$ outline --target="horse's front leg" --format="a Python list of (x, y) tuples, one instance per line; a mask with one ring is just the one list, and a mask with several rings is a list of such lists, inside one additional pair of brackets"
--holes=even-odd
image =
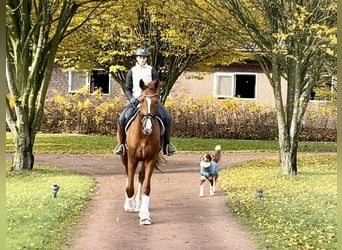
[[(134, 177), (137, 165), (137, 162), (130, 160), (128, 160), (127, 169), (127, 179), (126, 188), (125, 199), (124, 210), (127, 212), (134, 212), (135, 208), (134, 191)], [(131, 157), (127, 158), (130, 159), (130, 158)]]
[(142, 164), (141, 168), (139, 172), (139, 179), (138, 188), (137, 192), (135, 196), (135, 200), (136, 204), (135, 211), (138, 212), (140, 211), (142, 196), (142, 186), (145, 176), (145, 164), (143, 161)]
[(155, 162), (156, 161), (153, 160), (146, 162), (145, 169), (145, 177), (143, 181), (142, 190), (142, 197), (140, 209), (139, 214), (140, 220), (140, 224), (143, 225), (150, 225), (152, 222), (150, 216), (149, 206), (150, 200), (150, 193), (151, 187), (150, 189), (151, 179), (152, 173), (155, 166)]

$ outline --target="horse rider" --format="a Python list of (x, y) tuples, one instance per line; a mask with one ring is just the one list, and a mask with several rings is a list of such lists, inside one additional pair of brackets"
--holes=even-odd
[[(125, 154), (125, 144), (126, 138), (125, 127), (127, 123), (131, 117), (135, 112), (140, 102), (139, 98), (141, 94), (141, 89), (139, 86), (139, 82), (141, 79), (147, 84), (154, 80), (158, 80), (158, 74), (156, 70), (151, 66), (147, 64), (147, 59), (149, 55), (148, 49), (144, 47), (139, 47), (136, 52), (136, 65), (131, 68), (128, 72), (126, 77), (126, 81), (125, 94), (129, 101), (129, 103), (126, 107), (122, 112), (118, 120), (118, 130), (121, 136), (122, 140), (119, 145), (117, 145), (115, 153), (118, 155), (122, 155)], [(163, 154), (169, 156), (177, 153), (170, 142), (171, 130), (171, 117), (169, 113), (165, 107), (158, 101), (158, 108), (157, 115), (161, 118), (163, 122), (165, 127), (165, 131), (163, 139)]]

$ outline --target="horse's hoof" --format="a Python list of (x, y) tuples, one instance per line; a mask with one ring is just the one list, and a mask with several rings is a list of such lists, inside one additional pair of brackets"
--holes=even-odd
[(143, 210), (139, 212), (140, 221), (140, 225), (148, 225), (152, 224), (149, 211), (148, 211)]
[(125, 212), (127, 212), (131, 213), (135, 212), (135, 210), (131, 208), (128, 208), (124, 207)]
[(132, 208), (131, 208), (124, 206), (125, 213), (126, 212), (132, 213), (136, 211), (133, 211), (136, 209)]
[(150, 218), (143, 218), (145, 219), (140, 219), (140, 225), (151, 225), (152, 223)]

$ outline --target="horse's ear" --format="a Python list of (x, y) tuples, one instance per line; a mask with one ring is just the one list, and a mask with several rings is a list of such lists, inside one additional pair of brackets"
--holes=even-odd
[(141, 79), (140, 78), (139, 85), (142, 90), (143, 90), (147, 87), (146, 86), (143, 80)]
[(161, 82), (158, 80), (156, 80), (154, 84), (154, 88), (157, 89), (160, 87)]

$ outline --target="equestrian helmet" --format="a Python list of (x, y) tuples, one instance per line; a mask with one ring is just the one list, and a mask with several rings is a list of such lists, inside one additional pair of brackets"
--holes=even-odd
[(139, 47), (141, 48), (138, 48), (136, 52), (136, 56), (149, 56), (149, 52), (147, 48), (143, 47)]

